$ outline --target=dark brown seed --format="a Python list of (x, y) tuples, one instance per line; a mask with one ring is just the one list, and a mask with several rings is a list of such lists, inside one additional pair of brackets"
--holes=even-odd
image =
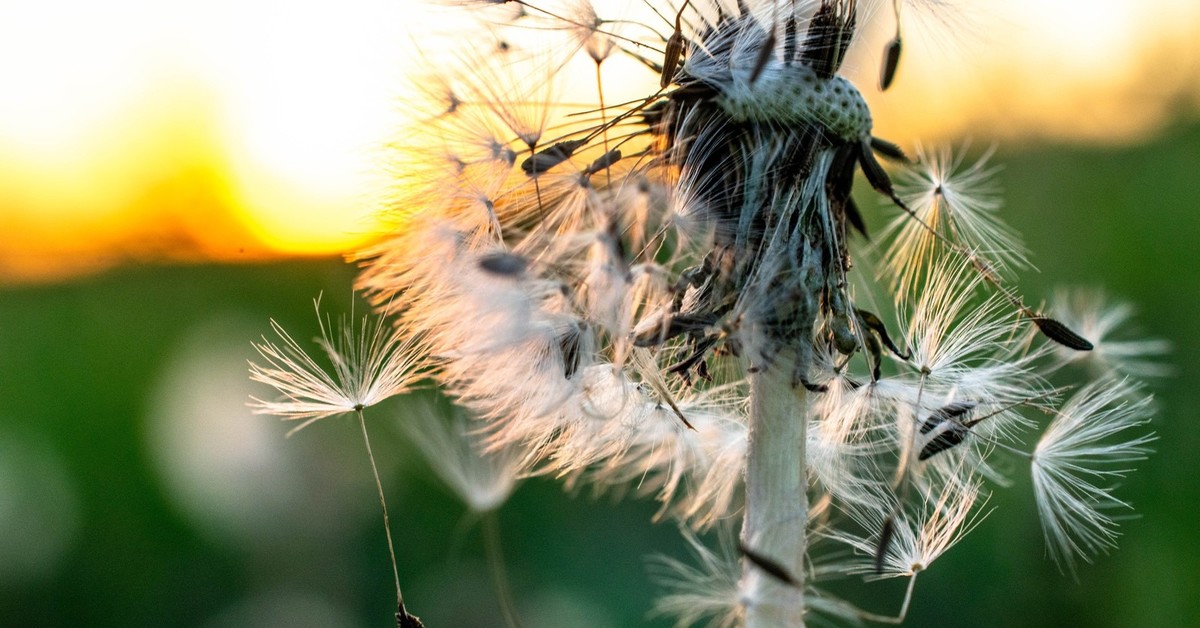
[(893, 185), (885, 170), (875, 158), (869, 141), (864, 140), (858, 153), (860, 165), (867, 180), (875, 190), (895, 200), (895, 194)]
[(891, 41), (885, 49), (880, 80), (880, 87), (881, 91), (887, 90), (893, 82), (901, 54), (902, 44), (899, 35)]
[(752, 563), (781, 582), (794, 587), (800, 586), (794, 577), (785, 567), (761, 554), (750, 549), (739, 540), (738, 546), (738, 550)]
[(799, 376), (799, 384), (804, 387), (807, 391), (815, 393), (822, 393), (827, 392), (828, 389), (826, 385), (812, 383), (805, 376)]
[(903, 360), (908, 360), (911, 356), (910, 352), (900, 350), (890, 337), (884, 324), (878, 316), (868, 311), (856, 308), (856, 312), (865, 326), (878, 335), (886, 347), (895, 355)]
[(947, 421), (956, 420), (960, 421), (961, 417), (978, 405), (973, 402), (955, 402), (937, 409), (924, 421), (920, 430), (920, 434), (926, 434), (934, 429), (937, 425)]
[(890, 142), (877, 137), (872, 136), (870, 139), (870, 145), (872, 150), (882, 156), (891, 160), (902, 163), (910, 163), (910, 160), (900, 147)]
[(884, 561), (895, 532), (895, 525), (894, 518), (890, 514), (883, 523), (876, 549), (874, 560), (875, 574), (882, 574)]
[(1042, 316), (1037, 316), (1032, 319), (1042, 333), (1051, 340), (1069, 348), (1080, 351), (1092, 351), (1095, 345), (1071, 330), (1062, 323), (1054, 319)]
[(762, 45), (757, 57), (750, 76), (749, 81), (752, 84), (756, 82), (773, 54), (776, 41), (776, 34), (772, 31)]
[(865, 222), (862, 216), (852, 198), (847, 198), (843, 206), (843, 210), (848, 221), (862, 236), (868, 240), (870, 239)]
[(801, 60), (812, 69), (822, 79), (832, 78), (840, 67), (853, 35), (856, 21), (856, 6), (853, 2), (845, 4), (826, 0), (810, 20), (809, 26), (801, 53)]
[(790, 14), (786, 19), (784, 33), (784, 57), (785, 63), (789, 64), (795, 60), (798, 47), (800, 43), (796, 20), (794, 14)]
[(569, 328), (570, 329), (558, 339), (563, 361), (564, 377), (569, 380), (578, 370), (583, 361), (582, 348), (582, 338), (586, 328), (583, 324)]
[(667, 43), (662, 70), (660, 77), (660, 87), (665, 88), (670, 85), (678, 68), (683, 48), (683, 36), (678, 30), (672, 34)]
[(501, 252), (497, 252), (485, 255), (479, 258), (478, 263), (479, 267), (483, 270), (496, 275), (511, 277), (515, 277), (524, 273), (527, 267), (527, 261), (523, 257), (511, 253)]
[(423, 624), (420, 619), (408, 612), (401, 602), (395, 615), (397, 628), (424, 628)]
[(608, 168), (622, 158), (622, 153), (618, 150), (613, 150), (606, 153), (589, 165), (584, 173), (589, 175), (597, 173)]
[(585, 144), (587, 140), (566, 140), (555, 144), (526, 158), (521, 165), (522, 170), (528, 175), (533, 176), (543, 173), (565, 161), (580, 147)]
[(679, 66), (684, 44), (684, 39), (682, 33), (682, 14), (690, 4), (690, 0), (686, 0), (682, 5), (676, 15), (674, 30), (667, 42), (660, 78), (660, 87), (665, 88), (670, 85)]
[(924, 461), (931, 457), (956, 446), (964, 441), (969, 432), (969, 428), (954, 422), (950, 422), (947, 429), (932, 439), (923, 447), (918, 456), (919, 460)]
[(871, 334), (863, 334), (864, 347), (868, 357), (868, 361), (872, 370), (872, 382), (878, 382), (881, 377), (882, 349), (880, 342), (876, 336)]

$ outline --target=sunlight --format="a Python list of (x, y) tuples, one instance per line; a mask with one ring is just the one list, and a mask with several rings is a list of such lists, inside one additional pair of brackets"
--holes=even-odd
[(372, 172), (379, 164), (379, 145), (397, 125), (393, 110), (403, 76), (399, 42), (410, 2), (367, 0), (329, 5), (252, 2), (159, 3), (146, 0), (125, 0), (101, 5), (74, 2), (6, 4), (0, 11), (0, 79), (7, 86), (0, 103), (0, 190), (6, 201), (0, 220), (3, 231), (30, 236), (0, 243), (0, 274), (12, 277), (52, 277), (73, 269), (102, 267), (132, 252), (150, 253), (170, 259), (255, 259), (272, 253), (333, 254), (353, 247), (373, 231), (370, 216), (382, 190)]
[[(6, 3), (0, 10), (0, 137), (0, 231), (26, 235), (0, 242), (0, 278), (50, 277), (133, 259), (251, 260), (281, 255), (339, 253), (361, 244), (378, 226), (372, 215), (388, 189), (380, 173), (385, 143), (406, 123), (401, 105), (407, 76), (437, 69), (413, 60), (412, 42), (455, 27), (419, 0), (355, 0), (339, 3), (115, 0), (111, 2)], [(1196, 39), (1200, 39), (1200, 10), (1192, 0), (1163, 0), (1151, 11), (1133, 0), (987, 0), (933, 12), (917, 8), (905, 14), (906, 53), (895, 88), (884, 95), (867, 88), (881, 133), (897, 140), (1035, 135), (1108, 141), (1144, 135), (1174, 113), (1181, 93), (1197, 101)], [(606, 88), (610, 102), (636, 97), (647, 70), (624, 58), (612, 61)], [(890, 37), (888, 20), (881, 20), (852, 65), (861, 84), (873, 85), (883, 38)], [(573, 89), (594, 91), (590, 69), (582, 66)]]
[[(905, 17), (905, 55), (895, 87), (886, 94), (873, 93), (876, 118), (891, 138), (916, 137), (935, 140), (968, 136), (993, 138), (1044, 137), (1075, 141), (1128, 141), (1145, 136), (1167, 120), (1200, 103), (1200, 5), (1192, 0), (1163, 0), (1150, 6), (1133, 0), (982, 0), (958, 3), (941, 14), (911, 10)], [(859, 59), (868, 68), (860, 75), (870, 82), (882, 43)], [(881, 43), (888, 34), (876, 34)]]

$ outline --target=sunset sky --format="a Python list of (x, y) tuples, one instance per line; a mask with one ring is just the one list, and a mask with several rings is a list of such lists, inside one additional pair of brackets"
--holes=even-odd
[[(431, 31), (455, 26), (414, 0), (350, 0), (337, 2), (115, 0), (111, 2), (9, 2), (0, 7), (0, 271), (0, 283), (56, 278), (136, 260), (252, 260), (284, 255), (332, 254), (352, 249), (376, 228), (371, 216), (386, 189), (383, 146), (405, 122), (405, 79), (420, 68), (412, 47)], [(963, 2), (952, 12), (904, 15), (905, 53), (895, 87), (885, 95), (867, 87), (879, 133), (909, 146), (915, 141), (1014, 140), (1031, 137), (1106, 142), (1135, 142), (1174, 117), (1194, 116), (1200, 93), (1200, 10), (1195, 0), (1159, 0), (1149, 12), (1136, 0), (995, 0)], [(882, 30), (867, 36), (849, 65), (860, 85), (873, 85), (889, 20), (882, 20)]]

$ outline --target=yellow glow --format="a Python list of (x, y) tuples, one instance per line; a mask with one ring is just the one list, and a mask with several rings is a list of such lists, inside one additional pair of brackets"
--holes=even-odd
[[(933, 16), (913, 10), (905, 15), (905, 54), (895, 86), (887, 94), (873, 94), (875, 117), (889, 137), (946, 140), (966, 135), (992, 137), (1041, 136), (1102, 141), (1127, 140), (1143, 135), (1180, 111), (1176, 108), (1200, 102), (1200, 4), (1192, 0), (1159, 0), (1152, 3), (1130, 0), (984, 0), (955, 3), (957, 9)], [(865, 83), (871, 82), (883, 43), (859, 49)], [(883, 42), (891, 31), (876, 34), (876, 41)]]
[[(126, 259), (252, 259), (281, 254), (326, 254), (351, 249), (378, 227), (371, 216), (387, 184), (378, 174), (384, 153), (380, 148), (404, 122), (403, 87), (407, 73), (439, 71), (434, 60), (411, 54), (411, 41), (424, 41), (435, 31), (457, 36), (458, 18), (445, 18), (418, 0), (343, 0), (339, 2), (279, 2), (275, 0), (111, 0), (104, 2), (0, 3), (0, 278), (43, 277), (104, 266)], [(913, 9), (904, 14), (905, 54), (895, 88), (884, 95), (867, 88), (880, 134), (900, 141), (1029, 135), (1109, 140), (1142, 134), (1200, 95), (1200, 4), (1189, 0), (1129, 0), (979, 0), (932, 12)], [(645, 69), (626, 59), (607, 63), (609, 103), (635, 98), (642, 79), (654, 80)], [(860, 85), (874, 84), (882, 42), (892, 35), (883, 18), (848, 64)], [(574, 80), (589, 98), (595, 89), (584, 63)]]
[(276, 253), (330, 254), (351, 248), (372, 231), (370, 215), (382, 187), (372, 173), (379, 159), (378, 146), (397, 125), (392, 106), (404, 68), (401, 45), (413, 1), (361, 0), (324, 3), (117, 0), (103, 3), (4, 3), (0, 13), (0, 195), (5, 200), (0, 212), (0, 275), (14, 277), (52, 276), (72, 269), (101, 267), (125, 257), (250, 259)]

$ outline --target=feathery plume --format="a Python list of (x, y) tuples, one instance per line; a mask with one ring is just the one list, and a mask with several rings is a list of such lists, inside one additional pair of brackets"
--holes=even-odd
[(1130, 472), (1132, 463), (1145, 458), (1149, 454), (1148, 444), (1154, 440), (1152, 433), (1131, 437), (1123, 433), (1148, 422), (1152, 399), (1141, 394), (1140, 386), (1127, 380), (1108, 377), (1091, 383), (1074, 394), (1057, 414), (1040, 439), (1032, 457), (1032, 470), (1035, 494), (1049, 553), (1060, 566), (1073, 572), (1079, 559), (1090, 562), (1092, 555), (1114, 549), (1117, 535), (1115, 520), (1105, 511), (1115, 508), (1130, 508), (1129, 504), (1116, 497), (1110, 484)]
[(511, 447), (492, 451), (488, 450), (482, 434), (472, 428), (467, 417), (460, 411), (454, 412), (448, 421), (429, 405), (408, 412), (401, 422), (402, 429), (408, 437), (420, 450), (429, 466), (444, 483), (475, 513), (488, 513), (503, 505), (516, 487), (521, 474), (522, 453)]
[(1091, 340), (1096, 345), (1093, 351), (1080, 353), (1057, 347), (1055, 353), (1059, 359), (1068, 364), (1081, 364), (1092, 370), (1097, 376), (1108, 374), (1126, 375), (1140, 379), (1166, 377), (1172, 370), (1161, 360), (1171, 350), (1167, 341), (1150, 338), (1131, 338), (1127, 335), (1134, 316), (1134, 309), (1131, 304), (1108, 299), (1102, 290), (1060, 289), (1054, 293), (1051, 303), (1051, 310), (1057, 318)]
[(292, 433), (322, 418), (359, 411), (393, 396), (409, 391), (422, 377), (419, 343), (413, 339), (405, 340), (394, 334), (385, 321), (385, 316), (364, 315), (358, 329), (343, 319), (335, 329), (327, 317), (321, 317), (319, 298), (314, 301), (321, 334), (315, 342), (329, 360), (329, 367), (323, 367), (276, 322), (270, 322), (281, 344), (265, 339), (254, 345), (266, 364), (250, 363), (251, 380), (270, 385), (283, 395), (283, 399), (270, 401), (252, 397), (251, 406), (257, 414), (269, 414), (301, 422)]

